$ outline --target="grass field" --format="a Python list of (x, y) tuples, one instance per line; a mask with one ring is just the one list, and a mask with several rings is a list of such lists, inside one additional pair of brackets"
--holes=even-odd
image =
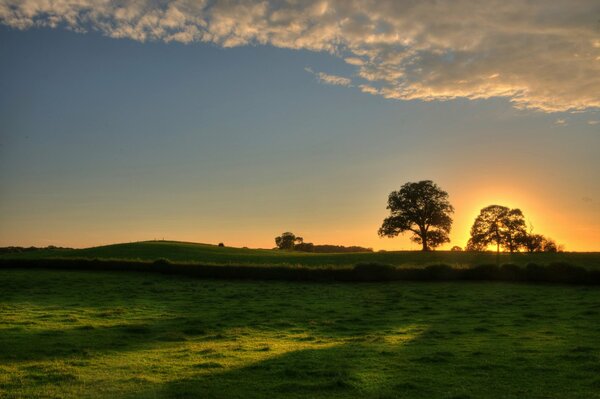
[[(162, 258), (175, 262), (197, 262), (207, 264), (295, 265), (314, 266), (349, 266), (363, 262), (380, 262), (394, 265), (413, 266), (423, 266), (442, 263), (456, 267), (467, 267), (479, 264), (496, 264), (496, 253), (483, 253), (438, 251), (426, 253), (410, 251), (364, 253), (317, 254), (285, 251), (220, 247), (213, 245), (164, 241), (147, 241), (138, 243), (118, 244), (85, 249), (67, 250), (46, 250), (17, 254), (8, 254), (0, 256), (0, 258), (46, 258), (50, 257), (69, 258), (108, 259), (128, 259), (150, 261)], [(528, 263), (547, 264), (553, 262), (566, 262), (591, 269), (600, 269), (600, 253), (546, 253), (529, 254), (521, 253), (512, 254), (504, 253), (500, 254), (500, 263), (508, 263), (523, 265)]]
[(11, 398), (307, 398), (395, 398), (600, 398), (600, 290), (588, 287), (494, 283), (422, 283), (322, 284), (196, 280), (172, 276), (119, 273), (0, 270), (0, 397)]

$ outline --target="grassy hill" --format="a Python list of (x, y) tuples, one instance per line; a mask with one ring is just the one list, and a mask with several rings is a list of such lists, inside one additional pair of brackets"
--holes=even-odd
[[(319, 254), (274, 250), (219, 247), (215, 245), (167, 241), (146, 241), (142, 242), (118, 244), (81, 249), (62, 249), (44, 250), (22, 253), (1, 255), (0, 259), (13, 258), (72, 258), (132, 260), (153, 261), (157, 259), (167, 259), (172, 262), (215, 264), (260, 265), (344, 266), (365, 262), (378, 262), (401, 266), (423, 266), (442, 263), (456, 267), (467, 267), (475, 265), (496, 263), (496, 253), (480, 253), (439, 251), (424, 253), (413, 251), (399, 251), (364, 253)], [(566, 252), (554, 254), (547, 253), (531, 254), (518, 253), (513, 255), (506, 253), (500, 254), (500, 263), (509, 263), (524, 265), (528, 263), (547, 264), (553, 262), (565, 262), (590, 269), (600, 269), (600, 252), (586, 253)]]

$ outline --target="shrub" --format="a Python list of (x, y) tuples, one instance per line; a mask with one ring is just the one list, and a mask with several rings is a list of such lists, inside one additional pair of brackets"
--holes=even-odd
[(393, 265), (375, 262), (370, 262), (368, 263), (360, 263), (355, 265), (353, 269), (354, 275), (360, 280), (365, 281), (369, 281), (390, 280), (394, 279), (394, 275), (396, 270), (397, 270)]
[(501, 280), (501, 275), (499, 267), (493, 264), (484, 264), (482, 265), (477, 265), (469, 269), (465, 269), (463, 272), (463, 278), (467, 280)]
[(156, 259), (152, 264), (154, 268), (160, 269), (164, 268), (168, 268), (171, 266), (171, 262), (167, 259), (163, 258), (158, 258), (160, 259)]
[(425, 268), (422, 273), (422, 280), (454, 280), (457, 276), (456, 270), (448, 265), (444, 264), (438, 264), (434, 265), (430, 265)]
[(503, 264), (500, 268), (500, 275), (502, 280), (509, 281), (520, 281), (524, 280), (524, 273), (525, 275), (524, 269), (514, 264)]
[(563, 262), (556, 262), (548, 265), (546, 269), (546, 273), (547, 281), (553, 282), (574, 283), (588, 283), (587, 279), (588, 275), (587, 271), (583, 267), (576, 266)]

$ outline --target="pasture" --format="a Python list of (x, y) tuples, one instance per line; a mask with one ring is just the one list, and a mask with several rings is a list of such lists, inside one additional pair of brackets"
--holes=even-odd
[(600, 290), (593, 287), (496, 283), (388, 283), (338, 284), (202, 280), (156, 274), (59, 271), (0, 269), (0, 397), (14, 398), (394, 398), (600, 398)]

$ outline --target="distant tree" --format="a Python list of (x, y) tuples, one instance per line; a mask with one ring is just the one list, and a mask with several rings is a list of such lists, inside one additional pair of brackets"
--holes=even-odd
[(483, 249), (492, 244), (496, 245), (497, 253), (501, 247), (511, 252), (517, 251), (523, 242), (523, 238), (527, 233), (525, 227), (525, 222), (523, 214), (520, 209), (512, 209), (498, 205), (491, 205), (482, 209), (476, 219), (471, 229), (471, 237), (467, 246), (473, 248)]
[(452, 219), (450, 215), (455, 211), (448, 199), (448, 194), (430, 180), (425, 180), (414, 183), (410, 182), (403, 185), (399, 191), (393, 191), (388, 198), (388, 205), (391, 215), (385, 219), (378, 233), (382, 236), (393, 237), (410, 230), (413, 234), (410, 240), (422, 245), (422, 250), (427, 251), (449, 241), (448, 235), (451, 229)]
[(294, 250), (300, 251), (303, 252), (314, 252), (315, 245), (313, 243), (307, 242), (309, 243), (304, 242), (300, 242), (294, 245)]
[[(373, 252), (373, 248), (368, 248), (357, 246), (348, 246), (325, 244), (321, 244), (303, 243), (301, 246), (304, 246), (308, 244), (312, 245), (310, 252), (321, 253), (344, 253), (367, 252)], [(296, 249), (300, 248), (300, 244), (295, 246)]]
[(543, 252), (552, 252), (550, 253), (562, 252), (562, 247), (558, 245), (555, 241), (549, 238), (544, 237), (544, 239), (542, 247)]
[(296, 237), (293, 233), (289, 232), (283, 232), (282, 235), (275, 238), (275, 242), (278, 249), (284, 249), (293, 250), (296, 244), (300, 244), (304, 241), (302, 237)]
[(218, 245), (218, 247), (224, 247), (224, 243), (220, 242)]
[(455, 252), (459, 252), (463, 250), (462, 249), (460, 246), (455, 246), (457, 245), (453, 246), (450, 250)]

